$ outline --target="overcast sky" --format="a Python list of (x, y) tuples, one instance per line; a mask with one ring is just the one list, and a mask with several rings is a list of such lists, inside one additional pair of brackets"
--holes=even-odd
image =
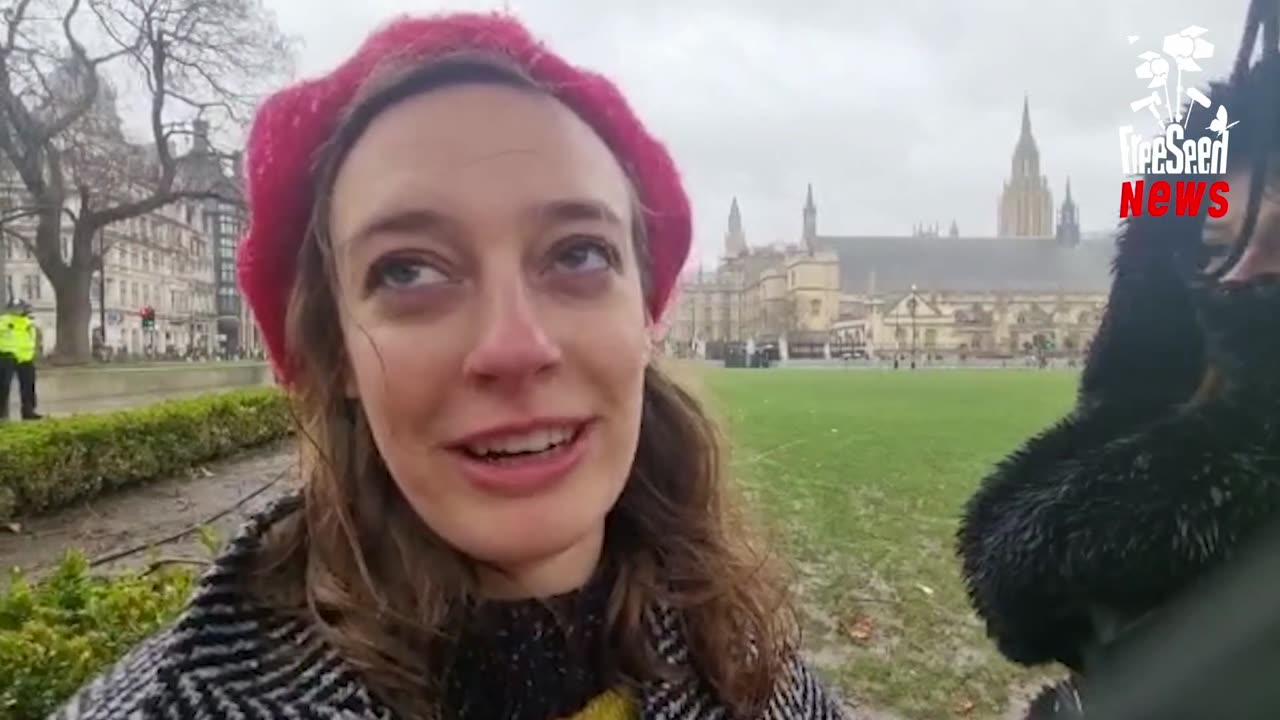
[[(1133, 115), (1128, 104), (1148, 92), (1134, 74), (1140, 52), (1159, 48), (1161, 38), (1193, 24), (1206, 28), (1216, 51), (1201, 73), (1186, 73), (1183, 83), (1200, 87), (1227, 72), (1238, 47), (1247, 0), (1167, 0), (1159, 3), (1122, 0), (684, 0), (510, 0), (510, 8), (569, 61), (604, 72), (620, 85), (649, 126), (667, 143), (686, 179), (695, 212), (697, 256), (709, 262), (720, 254), (730, 200), (739, 198), (749, 244), (798, 240), (805, 186), (813, 182), (821, 234), (908, 234), (916, 221), (938, 222), (944, 233), (953, 218), (964, 235), (995, 234), (997, 201), (1017, 139), (1024, 91), (1029, 95), (1033, 128), (1057, 205), (1069, 175), (1086, 232), (1116, 226), (1121, 175), (1117, 128), (1131, 121), (1147, 133), (1155, 127), (1149, 115)], [(321, 74), (342, 60), (372, 30), (395, 15), (445, 9), (494, 9), (502, 1), (464, 0), (423, 3), (383, 0), (317, 4), (312, 0), (266, 0), (284, 31), (302, 39), (299, 75)]]

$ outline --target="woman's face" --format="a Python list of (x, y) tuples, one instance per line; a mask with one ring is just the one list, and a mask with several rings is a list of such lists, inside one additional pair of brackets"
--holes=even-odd
[(403, 101), (378, 116), (353, 147), (335, 179), (330, 223), (348, 368), (347, 393), (361, 402), (378, 449), (402, 494), (429, 527), (479, 566), (483, 592), (504, 597), (557, 594), (581, 585), (598, 565), (606, 515), (619, 497), (633, 464), (639, 434), (644, 372), (650, 348), (645, 304), (633, 241), (630, 184), (613, 155), (591, 129), (557, 101), (539, 94), (495, 85), (465, 85), (437, 90)]
[[(1267, 187), (1261, 196), (1255, 228), (1243, 254), (1221, 278), (1222, 282), (1247, 282), (1263, 275), (1280, 274), (1280, 204), (1275, 187)], [(1251, 179), (1249, 170), (1245, 169), (1227, 176), (1230, 189), (1226, 196), (1228, 200), (1228, 211), (1220, 218), (1206, 218), (1204, 238), (1215, 259), (1210, 262), (1209, 269), (1214, 271), (1224, 260), (1243, 229), (1247, 213)], [(1268, 175), (1275, 178), (1275, 170), (1280, 170), (1275, 159), (1271, 161), (1274, 170)]]

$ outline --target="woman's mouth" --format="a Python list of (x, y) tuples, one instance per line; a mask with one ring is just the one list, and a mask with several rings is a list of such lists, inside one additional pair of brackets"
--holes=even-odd
[(463, 476), (473, 485), (484, 492), (510, 496), (530, 495), (547, 489), (564, 479), (585, 457), (594, 437), (597, 423), (592, 420), (547, 423), (503, 432), (490, 432), (452, 447)]
[(536, 429), (525, 433), (510, 435), (489, 440), (464, 444), (461, 449), (474, 459), (495, 463), (507, 463), (553, 455), (570, 447), (573, 442), (586, 426), (585, 423), (577, 425), (567, 425), (556, 427)]

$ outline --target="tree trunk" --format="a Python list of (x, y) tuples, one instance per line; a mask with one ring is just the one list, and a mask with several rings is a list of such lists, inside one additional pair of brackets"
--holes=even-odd
[(92, 355), (89, 327), (91, 314), (90, 294), (92, 267), (78, 267), (74, 264), (67, 267), (67, 272), (61, 274), (61, 283), (50, 278), (55, 290), (56, 306), (56, 326), (57, 330), (56, 345), (51, 361), (55, 364), (84, 364), (90, 362)]

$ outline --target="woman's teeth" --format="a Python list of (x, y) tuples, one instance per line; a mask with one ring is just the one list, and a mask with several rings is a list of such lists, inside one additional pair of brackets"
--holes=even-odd
[(521, 434), (491, 439), (481, 443), (468, 444), (464, 448), (471, 454), (481, 457), (543, 452), (573, 438), (577, 429), (566, 425), (562, 427), (541, 429)]

